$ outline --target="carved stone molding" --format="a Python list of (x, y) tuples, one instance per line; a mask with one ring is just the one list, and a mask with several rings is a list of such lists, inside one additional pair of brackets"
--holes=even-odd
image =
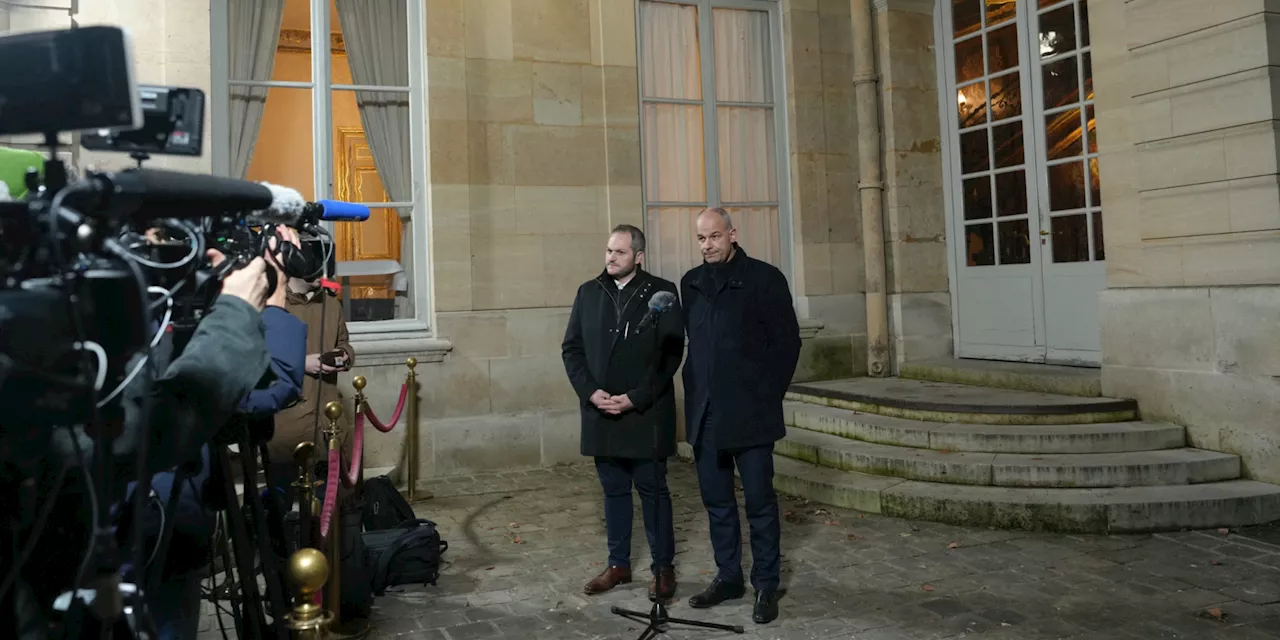
[[(311, 32), (306, 30), (285, 29), (280, 32), (278, 51), (296, 53), (311, 53)], [(330, 38), (331, 53), (337, 55), (345, 55), (345, 45), (341, 33), (331, 33)]]
[(902, 11), (932, 15), (937, 5), (937, 0), (872, 0), (874, 10), (878, 13), (886, 11)]

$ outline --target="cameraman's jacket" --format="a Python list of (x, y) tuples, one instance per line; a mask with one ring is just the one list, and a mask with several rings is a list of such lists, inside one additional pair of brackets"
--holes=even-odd
[[(276, 415), (274, 436), (268, 446), (270, 459), (274, 464), (291, 461), (294, 447), (302, 441), (316, 441), (318, 451), (325, 451), (322, 433), (317, 436), (317, 428), (321, 433), (329, 423), (323, 413), (325, 405), (332, 401), (342, 401), (342, 395), (337, 386), (337, 374), (323, 374), (319, 376), (304, 375), (301, 397), (297, 403)], [(300, 294), (290, 291), (287, 297), (287, 310), (307, 325), (306, 354), (322, 354), (335, 349), (344, 350), (349, 365), (354, 365), (355, 354), (350, 344), (342, 306), (335, 294), (325, 289), (318, 289), (309, 294)], [(343, 416), (338, 421), (340, 440), (345, 441), (351, 425), (350, 413), (352, 409), (344, 404)]]

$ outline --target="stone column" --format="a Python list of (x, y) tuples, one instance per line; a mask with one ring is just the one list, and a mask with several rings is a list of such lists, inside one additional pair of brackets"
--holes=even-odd
[(849, 0), (791, 0), (783, 4), (784, 43), (788, 48), (786, 59), (787, 99), (792, 192), (794, 273), (792, 284), (800, 317), (819, 322), (823, 329), (811, 339), (807, 339), (797, 380), (863, 375), (866, 368), (866, 320), (863, 292), (865, 287), (861, 232), (856, 145), (857, 127), (853, 97)]
[(895, 369), (902, 362), (949, 356), (952, 351), (951, 313), (947, 263), (946, 222), (943, 196), (937, 68), (934, 41), (934, 0), (875, 0), (883, 126), (887, 278), (891, 337)]
[(1280, 190), (1276, 114), (1280, 83), (1280, 19), (1258, 0), (1134, 0), (1090, 3), (1097, 115), (1108, 288), (1101, 297), (1104, 395), (1137, 398), (1145, 418), (1184, 423), (1193, 446), (1241, 454), (1246, 477), (1280, 482), (1280, 428), (1280, 330)]

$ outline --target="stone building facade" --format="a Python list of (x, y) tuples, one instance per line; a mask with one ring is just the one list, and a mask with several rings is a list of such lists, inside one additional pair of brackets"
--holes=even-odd
[[(779, 134), (771, 138), (780, 176), (772, 206), (777, 212), (778, 261), (791, 282), (805, 345), (797, 381), (896, 373), (902, 363), (956, 357), (1100, 368), (1104, 395), (1138, 400), (1144, 418), (1184, 424), (1195, 447), (1240, 454), (1246, 477), (1280, 483), (1276, 457), (1280, 336), (1269, 316), (1280, 309), (1280, 172), (1275, 121), (1275, 8), (1261, 0), (668, 0), (713, 16), (718, 9), (762, 12)], [(541, 466), (578, 461), (576, 399), (564, 377), (559, 348), (575, 288), (599, 272), (606, 232), (617, 223), (638, 224), (670, 246), (676, 241), (647, 214), (659, 151), (643, 125), (646, 2), (634, 0), (407, 0), (422, 23), (425, 164), (420, 181), (427, 242), (412, 249), (424, 261), (430, 296), (417, 304), (425, 330), (356, 332), (355, 343), (374, 409), (393, 405), (407, 356), (419, 359), (419, 476)], [(134, 30), (139, 74), (144, 81), (203, 87), (219, 101), (217, 19), (199, 0), (81, 1), (79, 23), (114, 22)], [(370, 431), (369, 466), (395, 466), (403, 451), (401, 429), (386, 437)], [(31, 29), (30, 9), (0, 9), (0, 27)], [(208, 155), (196, 161), (165, 160), (175, 168), (216, 169)]]

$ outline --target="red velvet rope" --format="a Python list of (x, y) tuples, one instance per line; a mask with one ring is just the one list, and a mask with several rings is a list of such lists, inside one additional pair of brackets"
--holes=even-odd
[[(399, 400), (393, 415), (388, 424), (380, 422), (367, 404), (358, 409), (355, 420), (352, 447), (351, 463), (346, 473), (342, 473), (340, 450), (330, 449), (328, 457), (328, 478), (341, 478), (341, 482), (348, 488), (354, 487), (360, 477), (362, 468), (364, 420), (366, 416), (372, 425), (382, 433), (390, 432), (398, 422), (406, 404), (408, 388), (407, 384), (402, 384)], [(338, 482), (328, 482), (321, 517), (321, 534), (322, 544), (327, 542), (327, 538), (332, 522), (337, 498)]]
[(402, 384), (402, 388), (400, 394), (397, 406), (393, 415), (389, 422), (385, 424), (380, 421), (368, 406), (367, 403), (362, 411), (369, 419), (372, 424), (381, 432), (386, 433), (391, 431), (399, 420), (402, 412), (406, 404), (408, 388), (407, 384)]

